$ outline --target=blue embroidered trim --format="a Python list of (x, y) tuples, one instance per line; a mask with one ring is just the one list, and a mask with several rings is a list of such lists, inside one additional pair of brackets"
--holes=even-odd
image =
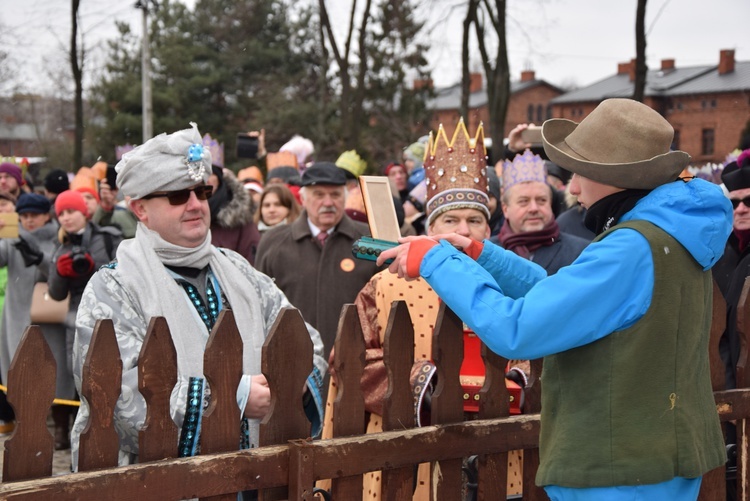
[(202, 419), (203, 401), (204, 379), (197, 377), (191, 377), (189, 380), (187, 402), (186, 410), (178, 446), (178, 457), (190, 457), (198, 454), (198, 438), (200, 434), (200, 428)]
[(320, 391), (323, 381), (319, 369), (313, 366), (313, 370), (307, 379), (307, 387), (312, 397), (311, 401), (305, 407), (305, 413), (312, 425), (311, 435), (314, 439), (322, 432), (324, 411), (322, 396)]
[[(185, 290), (192, 304), (195, 308), (210, 333), (214, 325), (222, 308), (222, 301), (215, 291), (215, 287), (219, 287), (218, 283), (210, 272), (206, 282), (206, 301), (204, 301), (196, 287), (183, 279), (177, 279), (177, 281)], [(220, 295), (222, 290), (219, 288)]]

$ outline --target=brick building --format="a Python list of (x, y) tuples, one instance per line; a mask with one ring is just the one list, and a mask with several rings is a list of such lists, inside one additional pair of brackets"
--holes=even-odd
[[(693, 66), (682, 68), (677, 66), (674, 59), (663, 59), (659, 68), (648, 70), (644, 102), (664, 116), (675, 129), (674, 147), (687, 152), (693, 157), (693, 164), (717, 163), (723, 161), (727, 154), (740, 146), (742, 132), (748, 125), (750, 118), (750, 62), (736, 62), (734, 50), (720, 50), (718, 65)], [(577, 90), (554, 98), (551, 102), (553, 115), (579, 122), (604, 99), (616, 97), (631, 97), (633, 93), (635, 73), (635, 60), (625, 63), (620, 63), (616, 74)]]
[[(679, 68), (673, 59), (662, 59), (660, 68), (648, 70), (644, 103), (661, 113), (675, 128), (675, 147), (689, 153), (697, 165), (722, 162), (728, 153), (741, 146), (743, 131), (750, 127), (750, 62), (735, 62), (735, 50), (720, 50), (718, 64)], [(520, 80), (511, 82), (511, 98), (505, 124), (506, 135), (517, 123), (540, 123), (549, 118), (566, 118), (579, 122), (586, 116), (604, 99), (616, 97), (629, 98), (634, 92), (635, 60), (618, 64), (617, 73), (585, 87), (567, 93), (543, 80), (537, 80), (533, 71), (523, 71)], [(436, 98), (429, 104), (434, 113), (430, 126), (434, 130), (442, 123), (450, 134), (457, 123), (461, 94), (460, 83), (453, 86), (435, 90)], [(468, 124), (472, 131), (481, 119), (488, 126), (487, 96), (480, 73), (473, 73), (471, 77)], [(750, 147), (750, 136), (743, 146)]]
[[(540, 124), (545, 120), (552, 117), (553, 110), (549, 103), (552, 99), (563, 94), (561, 89), (543, 80), (536, 79), (535, 71), (522, 71), (520, 80), (511, 82), (511, 97), (504, 127), (506, 134), (519, 123), (533, 123)], [(461, 88), (460, 83), (452, 86), (435, 90), (435, 99), (430, 102), (428, 106), (434, 113), (429, 127), (435, 131), (441, 123), (450, 134), (458, 122), (461, 97)], [(487, 107), (488, 98), (481, 73), (472, 73), (470, 83), (469, 110), (468, 117), (464, 117), (470, 131), (474, 131), (480, 121), (484, 122), (484, 127), (488, 128), (489, 116)], [(489, 137), (489, 130), (485, 130), (485, 135)]]

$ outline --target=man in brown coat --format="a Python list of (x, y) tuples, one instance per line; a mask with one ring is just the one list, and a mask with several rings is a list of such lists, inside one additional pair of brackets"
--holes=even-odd
[(358, 293), (378, 269), (373, 262), (355, 259), (352, 253), (352, 244), (361, 237), (369, 234), (369, 228), (365, 224), (351, 220), (344, 212), (346, 196), (346, 177), (343, 170), (328, 162), (317, 162), (305, 171), (302, 177), (302, 188), (300, 192), (304, 212), (291, 224), (271, 229), (264, 234), (259, 245), (256, 258), (256, 268), (274, 279), (277, 285), (285, 294), (292, 304), (300, 310), (304, 318), (320, 332), (327, 357), (334, 343), (341, 309), (344, 304), (354, 302)]

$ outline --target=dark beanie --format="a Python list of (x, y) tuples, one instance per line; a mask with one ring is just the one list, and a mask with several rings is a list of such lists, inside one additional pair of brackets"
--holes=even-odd
[(31, 213), (50, 213), (51, 205), (49, 201), (45, 196), (33, 193), (22, 193), (19, 197), (16, 203), (16, 211), (18, 214)]
[(69, 189), (69, 181), (67, 173), (60, 169), (51, 170), (44, 179), (44, 188), (51, 193), (58, 194)]
[(737, 160), (730, 163), (725, 166), (721, 174), (722, 181), (729, 192), (741, 189), (750, 188), (750, 150), (745, 150), (738, 156)]

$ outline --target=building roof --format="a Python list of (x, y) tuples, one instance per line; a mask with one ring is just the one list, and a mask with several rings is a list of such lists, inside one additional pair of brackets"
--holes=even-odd
[[(461, 84), (458, 83), (451, 86), (438, 89), (435, 90), (435, 97), (427, 103), (427, 108), (434, 111), (445, 110), (455, 110), (460, 108), (461, 98)], [(511, 81), (511, 95), (539, 85), (546, 85), (555, 89), (559, 89), (543, 80), (535, 80), (524, 81)], [(483, 88), (482, 90), (474, 92), (469, 95), (469, 108), (473, 109), (482, 107), (488, 104), (487, 90)]]
[[(719, 76), (717, 65), (676, 68), (669, 70), (653, 69), (648, 71), (646, 82), (645, 97), (665, 97), (689, 94), (734, 92), (750, 90), (750, 62), (736, 62), (734, 71)], [(559, 96), (551, 100), (551, 104), (561, 104), (579, 102), (599, 102), (607, 98), (626, 97), (632, 97), (635, 83), (631, 81), (628, 72), (611, 76), (580, 89)]]
[(8, 123), (0, 123), (0, 140), (14, 140), (35, 141), (38, 139), (36, 129), (33, 124), (17, 123), (10, 124)]

